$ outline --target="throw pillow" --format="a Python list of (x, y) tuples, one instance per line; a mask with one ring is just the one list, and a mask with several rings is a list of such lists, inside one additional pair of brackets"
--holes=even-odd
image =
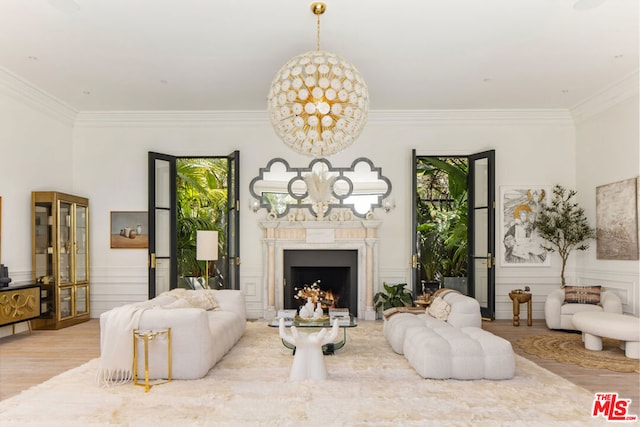
[(158, 308), (167, 309), (188, 308), (193, 308), (193, 306), (187, 300), (181, 299), (176, 299), (175, 301), (169, 304), (163, 306), (159, 306)]
[(445, 300), (438, 296), (439, 297), (435, 297), (430, 305), (426, 310), (429, 315), (437, 319), (442, 320), (446, 320), (450, 314), (451, 308), (449, 304)]
[(205, 310), (214, 310), (218, 308), (218, 304), (213, 297), (211, 290), (189, 290), (181, 288), (177, 288), (169, 291), (171, 295), (179, 299), (185, 300), (195, 308), (201, 308)]
[(601, 286), (565, 286), (565, 298), (564, 303), (591, 304), (597, 305), (601, 303), (600, 302)]

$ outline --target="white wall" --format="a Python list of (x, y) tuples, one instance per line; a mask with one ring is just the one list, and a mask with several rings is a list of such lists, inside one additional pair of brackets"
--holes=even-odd
[[(588, 217), (595, 226), (596, 219), (596, 187), (636, 177), (640, 174), (640, 136), (638, 124), (639, 111), (638, 94), (610, 108), (578, 123), (576, 127), (577, 148), (576, 152), (577, 166), (577, 185), (578, 195)], [(589, 251), (577, 255), (579, 269), (578, 282), (586, 284), (601, 284), (615, 291), (622, 298), (624, 311), (638, 316), (640, 312), (640, 295), (639, 291), (640, 273), (640, 261), (600, 260), (596, 259), (596, 242), (592, 240)]]
[(72, 125), (54, 115), (38, 110), (22, 101), (0, 91), (0, 197), (2, 197), (2, 243), (1, 262), (9, 267), (9, 272), (13, 283), (31, 281), (31, 191), (49, 191), (47, 190), (73, 192)]
[[(0, 187), (3, 198), (3, 259), (21, 279), (28, 281), (30, 276), (30, 230), (29, 193), (35, 189), (53, 189), (88, 196), (91, 202), (91, 300), (93, 317), (116, 305), (145, 299), (147, 295), (147, 256), (144, 250), (109, 249), (109, 213), (114, 210), (147, 210), (147, 151), (154, 151), (183, 156), (225, 155), (234, 150), (241, 150), (241, 286), (248, 294), (250, 316), (259, 316), (264, 306), (264, 293), (261, 234), (257, 221), (264, 212), (255, 214), (248, 209), (248, 183), (272, 157), (284, 157), (294, 167), (306, 166), (311, 159), (294, 153), (277, 140), (263, 112), (229, 113), (79, 113), (72, 127), (0, 94), (0, 117), (10, 117), (1, 127), (2, 156), (11, 152), (9, 175), (3, 176)], [(372, 112), (366, 129), (353, 146), (329, 159), (334, 166), (347, 166), (357, 157), (368, 156), (392, 182), (397, 208), (388, 214), (376, 212), (383, 223), (380, 229), (380, 282), (410, 281), (410, 221), (411, 148), (420, 155), (468, 154), (489, 149), (496, 149), (496, 195), (501, 185), (563, 185), (575, 188), (579, 160), (582, 171), (589, 166), (582, 157), (582, 137), (577, 158), (575, 127), (568, 111), (519, 111)], [(512, 314), (508, 291), (528, 285), (533, 289), (534, 318), (542, 318), (545, 295), (559, 285), (559, 259), (553, 255), (551, 268), (496, 268), (496, 317), (508, 319)], [(570, 258), (568, 276), (578, 281), (584, 277), (576, 268), (576, 258)], [(606, 266), (606, 273), (628, 274), (630, 268), (616, 265)], [(609, 156), (609, 151), (598, 148), (600, 160)], [(638, 295), (637, 276), (630, 289)], [(616, 120), (609, 117), (607, 126), (616, 127)], [(8, 242), (20, 250), (7, 251)], [(586, 186), (581, 179), (578, 189)]]
[[(140, 115), (133, 113), (127, 119), (79, 115), (74, 134), (75, 189), (91, 198), (92, 316), (123, 302), (145, 299), (147, 294), (146, 252), (141, 250), (117, 250), (109, 248), (109, 212), (113, 210), (147, 210), (147, 151), (155, 151), (177, 155), (224, 155), (237, 149), (241, 156), (241, 286), (248, 294), (250, 315), (258, 316), (264, 307), (264, 292), (261, 235), (257, 220), (264, 212), (254, 213), (247, 209), (249, 197), (248, 184), (271, 157), (284, 157), (294, 167), (306, 166), (311, 159), (295, 154), (276, 138), (263, 113), (246, 113), (230, 117), (213, 114), (207, 117), (164, 116), (159, 122), (148, 114)], [(559, 182), (572, 187), (575, 174), (574, 156), (575, 146), (574, 128), (567, 112), (518, 112), (469, 112), (447, 113), (434, 117), (432, 113), (373, 113), (363, 135), (352, 147), (329, 159), (334, 166), (347, 166), (357, 157), (368, 156), (391, 181), (397, 208), (388, 214), (376, 212), (384, 222), (380, 229), (380, 282), (410, 281), (410, 225), (411, 149), (416, 148), (418, 154), (467, 154), (490, 149), (496, 149), (497, 181), (499, 185), (533, 184), (550, 185)], [(497, 269), (497, 317), (510, 318), (512, 314), (508, 291), (526, 284), (533, 287), (537, 317), (541, 317), (543, 296), (559, 283), (558, 262), (550, 268)]]

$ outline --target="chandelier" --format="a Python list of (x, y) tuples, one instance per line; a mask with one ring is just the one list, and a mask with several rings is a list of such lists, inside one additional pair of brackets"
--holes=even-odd
[(368, 92), (365, 82), (356, 68), (342, 57), (333, 53), (320, 50), (320, 15), (326, 11), (326, 5), (321, 2), (313, 2), (310, 9), (317, 17), (317, 47), (315, 51), (309, 51), (291, 58), (277, 73), (271, 85), (268, 96), (268, 109), (271, 122), (277, 135), (292, 149), (302, 154), (318, 157), (332, 155), (350, 146), (360, 134), (367, 120), (368, 108)]

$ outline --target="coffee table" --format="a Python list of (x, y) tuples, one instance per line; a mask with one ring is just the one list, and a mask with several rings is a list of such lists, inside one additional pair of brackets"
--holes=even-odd
[[(334, 351), (343, 348), (347, 340), (347, 329), (350, 328), (357, 327), (357, 319), (350, 314), (348, 323), (340, 324), (339, 326), (343, 331), (343, 337), (341, 341), (335, 343), (325, 344), (323, 347), (323, 355), (334, 354)], [(313, 328), (317, 329), (328, 328), (332, 326), (328, 317), (317, 320), (303, 320), (298, 318), (286, 321), (285, 326), (288, 327), (294, 326), (297, 328)], [(283, 339), (282, 342), (285, 347), (291, 349), (295, 355), (295, 346)], [(267, 325), (270, 327), (279, 327), (279, 318), (275, 318)]]

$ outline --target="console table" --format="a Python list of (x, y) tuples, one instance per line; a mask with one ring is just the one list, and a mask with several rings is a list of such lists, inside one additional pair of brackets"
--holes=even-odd
[(13, 325), (13, 333), (15, 333), (15, 324), (27, 321), (30, 334), (31, 332), (31, 324), (30, 320), (40, 317), (40, 285), (34, 284), (20, 285), (0, 288), (0, 326)]

